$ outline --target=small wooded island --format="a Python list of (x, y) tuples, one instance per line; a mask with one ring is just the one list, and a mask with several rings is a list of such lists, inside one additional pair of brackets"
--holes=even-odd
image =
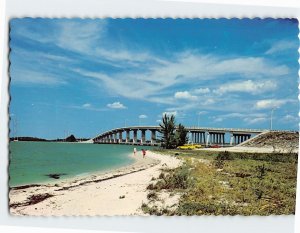
[(24, 141), (39, 142), (77, 142), (90, 140), (87, 138), (76, 138), (72, 133), (71, 135), (65, 138), (50, 139), (46, 139), (35, 137), (30, 137), (26, 136), (20, 137), (12, 137), (11, 136), (10, 141)]

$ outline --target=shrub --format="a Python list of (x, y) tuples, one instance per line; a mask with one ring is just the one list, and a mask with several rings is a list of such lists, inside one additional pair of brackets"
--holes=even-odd
[(153, 185), (152, 183), (148, 185), (147, 188), (149, 190), (154, 190), (155, 188), (154, 183)]
[(187, 202), (180, 205), (178, 211), (179, 215), (189, 215), (187, 216), (196, 215), (226, 215), (230, 214), (233, 215), (237, 213), (236, 207), (227, 205), (229, 204), (221, 203), (212, 203), (208, 201), (205, 201), (201, 202)]
[(151, 192), (147, 194), (147, 197), (149, 200), (153, 200), (157, 198), (157, 194), (155, 192)]
[(165, 173), (161, 173), (159, 176), (159, 181), (154, 184), (149, 184), (147, 188), (149, 190), (153, 190), (172, 189), (187, 189), (192, 182), (188, 179), (189, 177), (189, 170), (185, 165), (184, 167), (180, 167), (173, 170), (169, 170), (168, 173), (170, 174), (166, 175)]
[(257, 198), (257, 200), (260, 200), (261, 199), (263, 195), (263, 191), (260, 189), (255, 189), (255, 194)]
[(182, 168), (182, 167), (175, 171), (172, 175), (171, 175), (167, 177), (166, 182), (166, 189), (186, 189), (188, 186), (188, 182), (189, 172), (187, 168)]
[(224, 161), (222, 160), (218, 160), (214, 161), (214, 166), (219, 169), (223, 169), (224, 165)]
[(265, 177), (266, 173), (266, 169), (264, 163), (261, 167), (261, 165), (256, 166), (256, 170), (258, 173), (258, 177), (259, 179), (263, 179)]
[(223, 160), (221, 161), (228, 160), (232, 160), (234, 159), (233, 155), (229, 152), (227, 151), (223, 151), (225, 152), (220, 152), (215, 159), (218, 160)]
[(162, 173), (159, 175), (159, 179), (165, 179), (165, 175), (166, 174)]

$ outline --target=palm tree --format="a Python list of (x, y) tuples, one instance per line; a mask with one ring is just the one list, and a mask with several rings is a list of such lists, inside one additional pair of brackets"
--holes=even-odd
[(161, 133), (161, 146), (167, 149), (172, 149), (176, 147), (175, 132), (176, 128), (175, 121), (175, 116), (173, 115), (169, 116), (166, 114), (164, 114), (162, 118), (162, 123), (160, 124), (161, 130), (160, 128), (159, 133)]

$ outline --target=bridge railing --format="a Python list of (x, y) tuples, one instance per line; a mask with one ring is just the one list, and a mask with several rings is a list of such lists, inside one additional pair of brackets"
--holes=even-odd
[[(204, 127), (190, 126), (185, 128), (189, 131), (196, 131), (219, 132), (232, 132), (251, 133), (260, 133), (268, 130), (264, 129), (254, 129), (234, 128), (222, 128)], [(141, 130), (159, 130), (160, 128), (160, 126), (130, 126), (128, 127), (122, 127), (113, 129), (102, 133), (93, 138), (93, 139), (107, 135), (117, 133), (121, 131), (124, 132), (124, 131)]]

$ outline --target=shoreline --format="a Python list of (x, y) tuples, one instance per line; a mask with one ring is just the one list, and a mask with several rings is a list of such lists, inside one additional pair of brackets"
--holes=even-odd
[(78, 178), (49, 183), (45, 184), (20, 187), (11, 188), (9, 192), (10, 206), (10, 213), (14, 215), (37, 215), (41, 216), (84, 215), (143, 215), (140, 209), (142, 203), (147, 201), (147, 187), (153, 177), (158, 177), (162, 168), (175, 168), (181, 165), (181, 160), (172, 156), (158, 154), (148, 150), (144, 160), (139, 152), (135, 157), (131, 154), (136, 160), (133, 164), (100, 174), (92, 174), (86, 177), (78, 179)]
[[(79, 180), (85, 180), (95, 176), (100, 177), (98, 176), (103, 176), (117, 172), (127, 170), (129, 170), (136, 167), (137, 166), (141, 166), (141, 161), (139, 161), (138, 157), (136, 157), (140, 155), (134, 156), (131, 152), (127, 155), (130, 159), (131, 158), (135, 160), (130, 164), (107, 169), (101, 171), (101, 170), (89, 172), (86, 172), (70, 176), (71, 177), (66, 177), (64, 178), (63, 176), (58, 179), (50, 179), (46, 181), (39, 182), (35, 182), (18, 185), (13, 186), (9, 186), (9, 189), (22, 189), (22, 187), (33, 186), (43, 186), (56, 185), (60, 185), (66, 183), (71, 183), (76, 182)], [(152, 162), (148, 160), (144, 162), (150, 163)], [(143, 163), (142, 165), (146, 165), (147, 164)], [(151, 161), (154, 163), (155, 163), (155, 161)]]

